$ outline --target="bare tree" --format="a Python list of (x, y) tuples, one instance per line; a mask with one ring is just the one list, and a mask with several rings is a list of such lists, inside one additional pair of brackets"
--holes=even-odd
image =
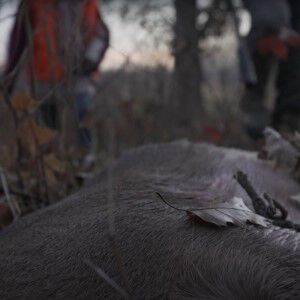
[(174, 28), (175, 37), (174, 38), (174, 50), (175, 66), (171, 96), (174, 117), (179, 120), (182, 126), (189, 125), (195, 118), (201, 116), (203, 109), (200, 94), (200, 84), (201, 72), (198, 47), (199, 35), (196, 26), (197, 17), (198, 13), (196, 4), (196, 0), (174, 0), (174, 3), (176, 11), (176, 22)]

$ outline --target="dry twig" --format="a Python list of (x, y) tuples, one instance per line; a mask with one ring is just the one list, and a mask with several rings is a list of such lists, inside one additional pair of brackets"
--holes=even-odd
[[(296, 224), (288, 220), (287, 221), (288, 213), (285, 207), (266, 193), (262, 196), (265, 198), (260, 197), (249, 180), (247, 175), (241, 171), (238, 171), (234, 177), (241, 186), (246, 192), (250, 198), (252, 202), (255, 212), (271, 220), (273, 225), (278, 226), (284, 228), (288, 228), (293, 229), (300, 232), (300, 224)], [(277, 213), (280, 213), (279, 217)]]

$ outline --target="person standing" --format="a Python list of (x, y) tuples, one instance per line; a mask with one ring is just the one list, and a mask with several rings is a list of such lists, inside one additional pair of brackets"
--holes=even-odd
[[(243, 0), (243, 3), (250, 13), (252, 20), (252, 27), (247, 40), (254, 64), (257, 77), (257, 82), (246, 82), (246, 91), (241, 105), (244, 115), (243, 120), (245, 129), (252, 138), (257, 139), (261, 138), (265, 127), (271, 125), (277, 129), (284, 127), (289, 123), (288, 129), (293, 130), (297, 129), (296, 124), (292, 125), (289, 119), (284, 119), (284, 115), (295, 112), (294, 107), (299, 101), (295, 100), (297, 92), (291, 90), (291, 86), (298, 86), (297, 77), (291, 74), (297, 74), (296, 65), (296, 61), (300, 60), (300, 47), (299, 22), (300, 10), (299, 1), (275, 0)], [(265, 103), (268, 86), (273, 73), (276, 77), (276, 85), (278, 96), (276, 97), (273, 110), (270, 117)], [(290, 92), (294, 93), (294, 97), (287, 96)]]
[[(57, 129), (61, 129), (61, 116), (64, 105), (72, 105), (77, 113), (73, 116), (80, 122), (83, 120), (89, 108), (93, 94), (93, 87), (91, 80), (99, 70), (99, 66), (109, 45), (109, 31), (101, 16), (98, 0), (22, 0), (19, 6), (10, 39), (7, 63), (4, 72), (7, 91), (11, 95), (18, 91), (25, 91), (38, 101), (44, 101), (40, 106), (40, 117), (46, 126)], [(89, 134), (86, 128), (81, 128), (78, 133), (80, 142), (85, 143), (85, 135)]]

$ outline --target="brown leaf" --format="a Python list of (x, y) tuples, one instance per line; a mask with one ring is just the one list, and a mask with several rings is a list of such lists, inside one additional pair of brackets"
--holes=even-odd
[(3, 168), (8, 169), (14, 165), (15, 161), (15, 156), (16, 158), (15, 151), (13, 151), (12, 147), (10, 147), (6, 145), (1, 145), (0, 148), (0, 164)]
[(12, 107), (16, 110), (19, 111), (28, 111), (32, 109), (37, 106), (37, 102), (34, 100), (27, 94), (23, 92), (19, 92), (15, 94), (11, 100)]
[(57, 134), (57, 132), (47, 127), (42, 127), (37, 124), (32, 118), (27, 118), (20, 124), (18, 129), (17, 130), (17, 134), (20, 139), (22, 143), (27, 149), (30, 153), (34, 155), (37, 151), (39, 146), (45, 145), (51, 143), (55, 138)]
[(53, 170), (47, 167), (45, 169), (45, 175), (47, 180), (47, 184), (50, 186), (57, 186), (59, 183), (59, 181)]
[(64, 173), (66, 170), (66, 165), (65, 161), (59, 160), (55, 154), (51, 153), (51, 154), (44, 156), (44, 161), (46, 168), (48, 168), (52, 170), (53, 172), (60, 173)]

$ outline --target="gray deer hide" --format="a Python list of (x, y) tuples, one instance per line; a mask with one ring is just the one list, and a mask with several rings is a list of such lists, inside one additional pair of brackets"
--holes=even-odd
[[(111, 168), (113, 176), (112, 190), (107, 189), (110, 184), (106, 171), (100, 175), (93, 184), (53, 206), (20, 219), (0, 233), (0, 299), (124, 299), (126, 289), (130, 299), (222, 299), (233, 300), (254, 299), (269, 300), (300, 299), (300, 234), (291, 230), (274, 227), (263, 228), (252, 225), (241, 227), (219, 227), (190, 220), (184, 212), (171, 208), (154, 195), (158, 191), (168, 199), (175, 201), (177, 206), (183, 205), (195, 207), (217, 201), (227, 201), (235, 197), (242, 197), (251, 209), (250, 199), (232, 177), (237, 168), (246, 173), (259, 193), (267, 192), (286, 206), (291, 220), (299, 221), (300, 211), (290, 205), (289, 196), (300, 193), (300, 187), (283, 172), (274, 170), (267, 162), (257, 160), (254, 153), (221, 148), (206, 144), (193, 144), (186, 141), (180, 141), (175, 143), (145, 146), (126, 152)], [(115, 239), (110, 236), (109, 223), (114, 217)], [(106, 205), (113, 195), (116, 205)], [(109, 207), (114, 210), (113, 214), (108, 213)], [(98, 274), (91, 264), (99, 268)]]

